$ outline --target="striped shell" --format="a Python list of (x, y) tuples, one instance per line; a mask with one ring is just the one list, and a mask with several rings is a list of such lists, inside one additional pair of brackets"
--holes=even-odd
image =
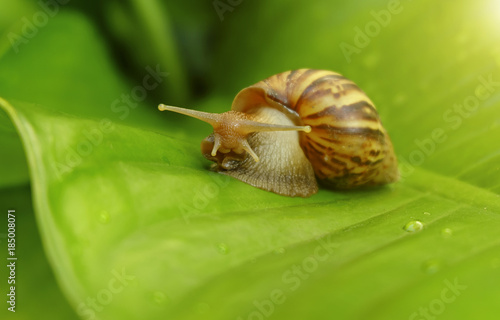
[[(298, 132), (300, 145), (311, 165), (318, 180), (323, 184), (331, 188), (346, 189), (390, 183), (398, 180), (399, 176), (396, 157), (389, 137), (382, 125), (374, 104), (354, 82), (335, 72), (309, 69), (300, 69), (285, 72), (272, 76), (240, 91), (233, 101), (232, 110), (244, 113), (253, 113), (264, 106), (276, 109), (283, 113), (296, 125), (310, 125), (313, 131), (309, 133)], [(296, 195), (302, 195), (298, 191)]]

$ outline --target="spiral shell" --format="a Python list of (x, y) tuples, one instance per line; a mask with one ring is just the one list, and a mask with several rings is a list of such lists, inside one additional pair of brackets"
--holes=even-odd
[(275, 108), (284, 114), (295, 124), (300, 126), (309, 125), (313, 131), (308, 133), (299, 132), (300, 145), (311, 164), (318, 179), (321, 183), (333, 188), (345, 189), (389, 183), (398, 180), (399, 176), (396, 159), (391, 141), (380, 120), (379, 116), (373, 103), (355, 83), (341, 75), (331, 71), (308, 69), (299, 69), (274, 75), (240, 91), (233, 101), (232, 110), (244, 113), (251, 113), (258, 108), (267, 107)]

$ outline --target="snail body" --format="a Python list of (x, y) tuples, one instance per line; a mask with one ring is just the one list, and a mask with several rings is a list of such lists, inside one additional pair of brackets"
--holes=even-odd
[(355, 83), (337, 73), (324, 70), (300, 69), (277, 74), (242, 90), (236, 95), (230, 111), (220, 114), (208, 113), (175, 107), (160, 105), (158, 109), (172, 111), (188, 115), (210, 123), (214, 128), (214, 132), (201, 142), (201, 149), (204, 156), (215, 163), (213, 170), (231, 176), (256, 187), (283, 195), (308, 197), (318, 191), (318, 181), (326, 187), (336, 189), (349, 189), (358, 187), (379, 185), (397, 181), (399, 177), (396, 157), (389, 137), (382, 125), (374, 104)]

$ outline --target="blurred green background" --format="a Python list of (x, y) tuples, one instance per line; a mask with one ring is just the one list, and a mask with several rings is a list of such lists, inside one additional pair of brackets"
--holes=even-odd
[[(7, 261), (7, 210), (16, 209), (18, 264), (16, 314), (10, 313), (3, 302), (2, 319), (268, 319), (496, 319), (499, 310), (500, 224), (500, 1), (492, 0), (431, 1), (427, 0), (300, 1), (188, 0), (184, 1), (126, 0), (122, 1), (34, 0), (0, 1), (0, 258)], [(216, 112), (227, 111), (237, 91), (274, 74), (296, 68), (336, 70), (356, 82), (375, 103), (401, 163), (402, 181), (393, 186), (372, 191), (336, 192), (322, 190), (310, 199), (287, 199), (211, 174), (198, 151), (199, 141), (211, 131), (209, 127), (173, 114), (158, 113), (156, 106), (162, 103)], [(324, 264), (314, 254), (321, 237), (333, 238), (333, 253)], [(307, 275), (291, 277), (293, 266), (306, 268), (310, 257), (317, 264)], [(424, 221), (424, 230), (414, 236), (404, 230), (406, 222)], [(8, 269), (0, 268), (1, 293), (6, 297)], [(271, 298), (276, 290), (286, 293), (284, 304)], [(450, 289), (455, 280), (468, 289)], [(298, 289), (290, 290), (291, 279), (298, 279)]]

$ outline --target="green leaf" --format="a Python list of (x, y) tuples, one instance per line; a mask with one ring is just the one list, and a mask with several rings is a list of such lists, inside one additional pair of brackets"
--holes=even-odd
[(1, 166), (0, 167), (0, 188), (16, 185), (21, 185), (29, 181), (29, 176), (28, 169), (23, 148), (20, 140), (15, 129), (7, 115), (3, 110), (0, 110), (0, 144), (2, 147), (0, 151)]
[[(424, 311), (440, 319), (496, 319), (499, 288), (500, 211), (498, 153), (499, 88), (493, 91), (455, 130), (442, 116), (455, 104), (477, 94), (480, 76), (500, 79), (495, 53), (499, 31), (489, 28), (495, 19), (472, 19), (480, 12), (488, 12), (485, 2), (431, 5), (431, 1), (404, 2), (405, 9), (348, 65), (336, 42), (319, 41), (334, 32), (338, 41), (352, 41), (354, 27), (374, 20), (369, 11), (386, 9), (387, 2), (368, 0), (361, 10), (352, 4), (326, 4), (330, 10), (306, 2), (286, 7), (284, 2), (250, 4), (243, 2), (223, 23), (228, 23), (214, 73), (220, 92), (201, 104), (204, 109), (222, 109), (232, 98), (226, 94), (271, 74), (300, 66), (336, 69), (356, 80), (375, 100), (402, 162), (403, 181), (372, 190), (337, 192), (323, 189), (308, 199), (285, 198), (208, 171), (209, 164), (199, 153), (198, 146), (202, 131), (209, 132), (209, 127), (160, 113), (145, 103), (113, 113), (112, 103), (131, 90), (118, 75), (95, 29), (80, 15), (61, 13), (16, 55), (9, 51), (0, 62), (0, 105), (11, 118), (23, 142), (29, 165), (37, 219), (44, 245), (58, 282), (81, 318), (120, 319), (305, 319), (374, 319), (425, 318)], [(424, 143), (436, 129), (442, 129), (448, 139), (434, 143), (434, 151), (425, 153)], [(466, 35), (482, 34), (476, 38), (452, 37), (456, 22)], [(292, 47), (298, 51), (286, 55), (285, 45), (298, 38), (306, 42)], [(429, 48), (439, 43), (439, 52), (422, 54), (417, 48)], [(449, 53), (471, 48), (461, 61)], [(415, 149), (425, 157), (423, 163), (416, 163)], [(408, 225), (423, 225), (420, 231), (409, 232)], [(328, 64), (346, 65), (343, 71)], [(438, 13), (446, 8), (446, 20)]]
[[(2, 166), (0, 166), (0, 188), (8, 186), (19, 185), (26, 184), (29, 180), (29, 175), (24, 153), (21, 142), (14, 127), (11, 122), (6, 113), (2, 110), (0, 113), (0, 159)], [(24, 24), (24, 18), (31, 15), (35, 12), (35, 8), (34, 4), (24, 0), (13, 2), (0, 0), (0, 6), (2, 9), (0, 13), (0, 33), (2, 36), (0, 39), (0, 58), (6, 52), (14, 49), (17, 45), (15, 41), (22, 32)]]
[(2, 249), (1, 259), (8, 264), (14, 260), (7, 261), (8, 255), (7, 245), (12, 238), (8, 237), (8, 210), (14, 210), (15, 222), (15, 253), (16, 261), (15, 276), (10, 275), (10, 268), (2, 267), (0, 271), (0, 276), (3, 281), (2, 292), (7, 297), (6, 302), (11, 297), (6, 295), (11, 293), (10, 287), (15, 286), (15, 313), (6, 309), (12, 305), (5, 303), (0, 312), (2, 319), (37, 319), (42, 313), (46, 318), (55, 319), (77, 319), (76, 315), (66, 300), (56, 283), (53, 272), (44, 254), (31, 203), (30, 189), (26, 185), (14, 188), (2, 189), (0, 193), (0, 208), (2, 212), (2, 218), (0, 222), (0, 245)]

